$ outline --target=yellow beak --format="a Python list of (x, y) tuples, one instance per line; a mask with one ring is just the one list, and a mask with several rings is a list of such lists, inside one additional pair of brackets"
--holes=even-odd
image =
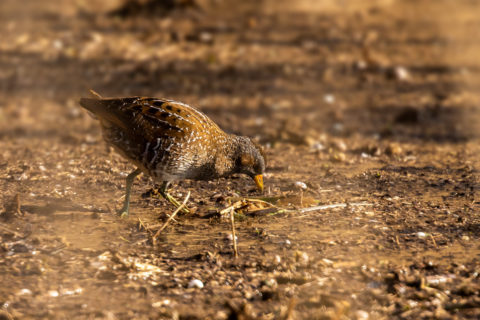
[(254, 178), (255, 183), (258, 189), (259, 189), (262, 193), (264, 189), (263, 181), (263, 177), (260, 173), (258, 176), (257, 174)]

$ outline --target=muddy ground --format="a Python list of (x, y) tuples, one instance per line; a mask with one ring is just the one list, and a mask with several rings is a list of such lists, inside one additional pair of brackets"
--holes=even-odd
[[(479, 119), (480, 59), (480, 4), (476, 1), (379, 0), (375, 1), (172, 1), (170, 6), (122, 6), (122, 1), (25, 1), (3, 0), (0, 4), (0, 200), (0, 296), (0, 319), (478, 319), (480, 315)], [(142, 175), (134, 184), (131, 215), (123, 220), (114, 213), (121, 206), (126, 175), (134, 168), (104, 144), (98, 124), (76, 102), (92, 88), (105, 96), (146, 95), (176, 99), (197, 106), (229, 132), (252, 136), (265, 146), (268, 157), (265, 194), (256, 193), (251, 180), (241, 176), (209, 182), (182, 181), (173, 185), (172, 194), (182, 200), (191, 191), (190, 214), (179, 215), (153, 242), (152, 237), (175, 208), (151, 194), (152, 182)], [(276, 206), (264, 211), (250, 207), (236, 215), (239, 258), (233, 256), (230, 219), (218, 213), (242, 197), (267, 200)], [(320, 205), (334, 205), (311, 211), (300, 209)]]

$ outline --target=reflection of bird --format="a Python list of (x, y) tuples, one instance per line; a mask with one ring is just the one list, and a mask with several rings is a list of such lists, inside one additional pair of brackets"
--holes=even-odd
[(160, 194), (176, 206), (180, 204), (166, 192), (170, 181), (185, 179), (208, 180), (228, 176), (235, 173), (244, 173), (253, 178), (259, 190), (263, 191), (263, 175), (265, 168), (265, 156), (261, 147), (247, 137), (227, 134), (205, 115), (196, 109), (183, 103), (162, 99), (138, 97), (110, 99), (104, 98), (81, 98), (80, 105), (94, 114), (100, 121), (104, 138), (110, 144), (121, 154), (137, 167), (126, 179), (126, 193), (124, 205), (119, 214), (128, 215), (131, 186), (135, 177), (142, 172), (151, 176), (155, 182), (162, 182)]

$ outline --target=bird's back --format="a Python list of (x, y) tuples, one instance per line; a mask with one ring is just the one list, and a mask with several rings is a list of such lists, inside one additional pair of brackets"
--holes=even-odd
[(209, 161), (213, 159), (215, 155), (212, 151), (227, 141), (227, 136), (212, 120), (196, 109), (188, 105), (170, 100), (138, 97), (130, 98), (106, 99), (99, 99), (81, 98), (80, 104), (98, 117), (101, 123), (105, 140), (112, 145), (124, 156), (133, 162), (145, 172), (160, 180), (173, 180), (185, 178), (201, 178), (202, 170), (208, 171)]

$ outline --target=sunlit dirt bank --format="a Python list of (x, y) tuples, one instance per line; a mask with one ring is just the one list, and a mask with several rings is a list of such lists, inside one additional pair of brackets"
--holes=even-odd
[[(374, 1), (195, 1), (32, 1), (0, 1), (0, 230), (0, 319), (465, 319), (480, 318), (480, 228), (479, 171), (480, 5), (477, 1), (378, 0)], [(123, 201), (125, 177), (134, 168), (103, 142), (98, 122), (78, 106), (78, 98), (88, 95), (89, 88), (107, 96), (141, 95), (172, 98), (197, 106), (228, 132), (251, 136), (265, 147), (268, 159), (264, 194), (259, 194), (249, 177), (240, 176), (208, 182), (182, 181), (174, 184), (171, 193), (181, 200), (190, 192), (189, 214), (180, 214), (155, 238), (175, 208), (153, 194), (151, 180), (141, 175), (134, 184), (130, 217), (123, 219), (115, 215)], [(235, 204), (235, 225), (239, 256), (234, 259), (230, 211)]]

